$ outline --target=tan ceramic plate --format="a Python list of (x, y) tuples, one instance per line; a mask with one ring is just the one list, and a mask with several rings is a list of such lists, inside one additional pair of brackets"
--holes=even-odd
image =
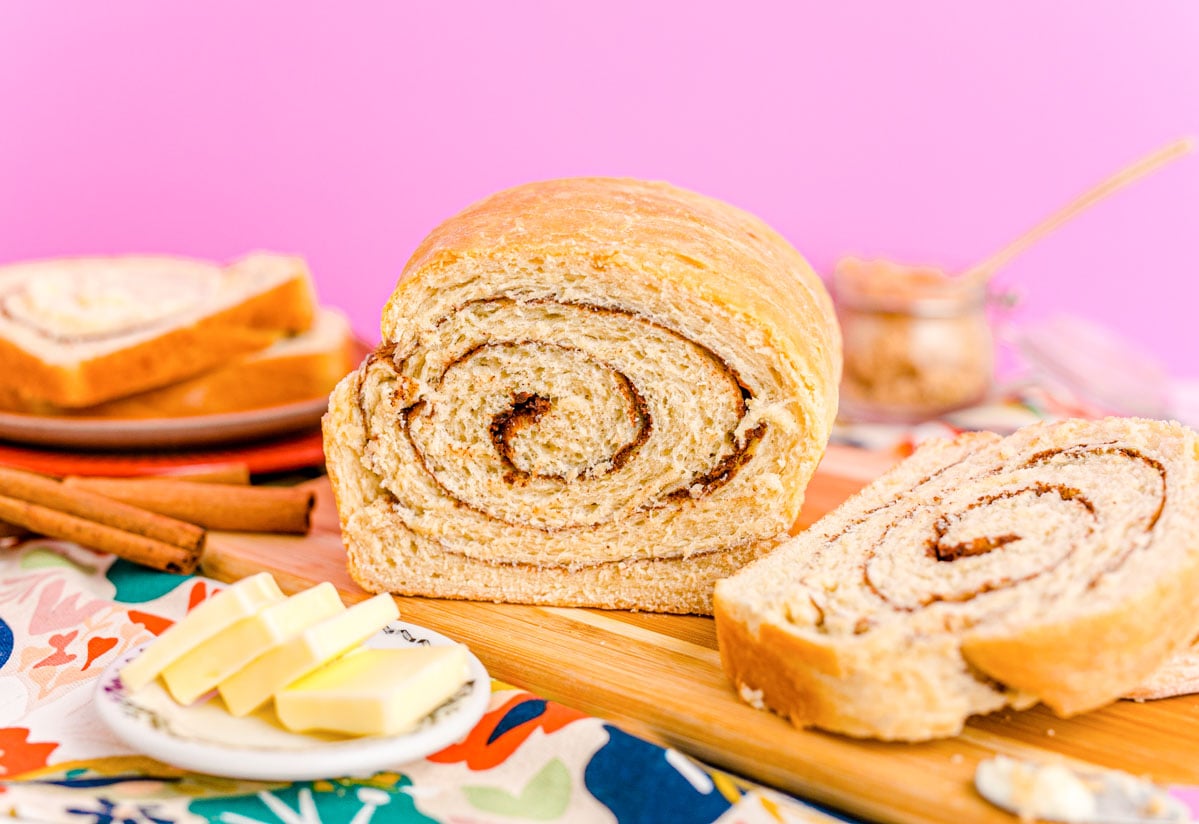
[(51, 417), (0, 412), (0, 439), (29, 445), (104, 450), (193, 447), (232, 443), (281, 435), (317, 426), (327, 407), (327, 397), (314, 399), (254, 410), (189, 417), (148, 419), (120, 419)]

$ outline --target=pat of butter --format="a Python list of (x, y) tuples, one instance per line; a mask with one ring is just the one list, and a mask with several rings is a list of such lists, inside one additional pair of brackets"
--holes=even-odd
[(361, 643), (399, 616), (395, 601), (390, 595), (382, 594), (357, 604), (304, 630), (298, 635), (260, 656), (218, 685), (218, 690), (230, 712), (236, 716), (245, 716), (266, 703), (276, 692)]
[(165, 668), (162, 674), (169, 692), (181, 704), (190, 704), (259, 656), (315, 623), (345, 609), (332, 583), (324, 582), (279, 602), (267, 606), (251, 616), (237, 622), (218, 635), (207, 640)]
[(458, 691), (469, 679), (469, 664), (465, 645), (455, 644), (397, 649), (366, 648), (355, 650), (306, 676), (275, 695), (275, 710), (283, 725), (293, 731), (325, 730), (353, 735), (394, 735), (409, 730)]
[(217, 593), (198, 605), (186, 616), (166, 630), (136, 658), (120, 670), (120, 678), (127, 688), (135, 691), (149, 684), (168, 666), (189, 652), (236, 623), (254, 614), (270, 604), (283, 601), (285, 597), (270, 574), (264, 572), (244, 579)]

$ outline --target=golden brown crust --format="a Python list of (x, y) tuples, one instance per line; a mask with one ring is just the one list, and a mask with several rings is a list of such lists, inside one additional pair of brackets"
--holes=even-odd
[[(760, 219), (719, 200), (663, 183), (611, 178), (571, 178), (513, 187), (477, 202), (433, 230), (413, 253), (403, 272), (401, 284), (383, 312), (382, 339), (397, 340), (396, 322), (405, 316), (404, 303), (411, 298), (402, 281), (439, 278), (462, 258), (498, 256), (512, 246), (529, 255), (567, 255), (588, 259), (598, 270), (615, 263), (638, 271), (651, 272), (737, 314), (745, 316), (767, 332), (766, 346), (774, 347), (798, 363), (813, 388), (837, 387), (841, 375), (841, 343), (831, 299), (817, 275), (790, 243)], [(821, 407), (824, 423), (830, 427), (836, 415), (836, 393)]]
[(1025, 707), (1031, 703), (1027, 697), (974, 682), (974, 678), (956, 657), (950, 644), (910, 645), (897, 638), (881, 643), (820, 640), (790, 632), (783, 626), (761, 622), (754, 629), (735, 607), (723, 601), (718, 587), (715, 597), (716, 628), (722, 666), (742, 700), (786, 717), (797, 727), (816, 727), (847, 735), (893, 741), (919, 741), (959, 734), (969, 713), (995, 710), (1007, 705)]
[(759, 636), (755, 637), (744, 622), (737, 619), (717, 591), (714, 601), (714, 616), (721, 664), (737, 692), (747, 701), (761, 707), (762, 695), (771, 695), (771, 709), (800, 728), (808, 727), (824, 715), (820, 708), (822, 704), (814, 680), (804, 676), (810, 661), (816, 670), (839, 676), (842, 670), (833, 650), (808, 647), (801, 649), (788, 637), (776, 637), (769, 643)]
[(204, 373), (159, 387), (91, 406), (68, 409), (25, 402), (14, 393), (0, 390), (0, 410), (47, 416), (124, 419), (168, 418), (233, 413), (326, 398), (339, 380), (353, 368), (357, 349), (347, 327), (345, 335), (308, 347), (304, 351), (282, 350), (272, 347), (244, 356)]
[(1194, 599), (1199, 590), (1199, 546), (1191, 561), (1137, 597), (1128, 598), (1115, 609), (1090, 614), (1072, 621), (1031, 627), (1008, 636), (968, 637), (962, 641), (962, 655), (976, 667), (1002, 683), (1037, 696), (1059, 715), (1069, 716), (1096, 709), (1130, 692), (1130, 685), (1144, 683), (1174, 655), (1186, 651), (1194, 638)]

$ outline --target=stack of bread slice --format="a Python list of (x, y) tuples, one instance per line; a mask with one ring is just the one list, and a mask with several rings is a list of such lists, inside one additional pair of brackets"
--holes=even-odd
[(352, 367), (353, 341), (348, 322), (339, 312), (318, 306), (309, 269), (299, 257), (257, 252), (226, 265), (169, 256), (86, 257), (28, 262), (0, 267), (0, 410), (30, 414), (117, 418), (177, 417), (248, 410), (326, 396), (336, 381)]

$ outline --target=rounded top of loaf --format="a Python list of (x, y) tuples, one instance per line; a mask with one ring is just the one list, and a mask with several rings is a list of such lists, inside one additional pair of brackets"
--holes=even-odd
[[(426, 292), (444, 285), (446, 270), (455, 270), (462, 280), (503, 267), (515, 277), (550, 260), (571, 261), (579, 275), (615, 267), (656, 275), (666, 290), (672, 284), (749, 320), (764, 332), (767, 345), (780, 345), (785, 351), (805, 353), (804, 381), (836, 387), (841, 374), (841, 342), (832, 302), (822, 281), (794, 247), (761, 219), (728, 203), (665, 183), (623, 178), (583, 177), (532, 182), (504, 190), (476, 202), (433, 229), (412, 255), (382, 316), (382, 340), (394, 342)], [(830, 424), (836, 410), (835, 401), (826, 408)]]

